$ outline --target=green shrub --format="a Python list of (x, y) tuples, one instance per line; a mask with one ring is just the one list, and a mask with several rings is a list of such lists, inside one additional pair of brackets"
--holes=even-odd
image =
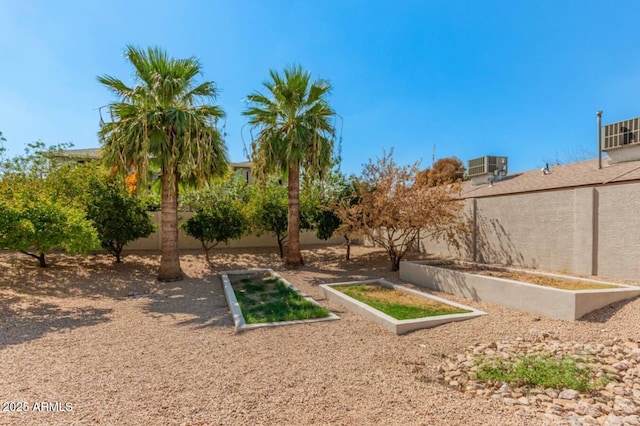
[(132, 196), (128, 193), (124, 185), (115, 179), (106, 181), (95, 179), (89, 193), (87, 205), (87, 215), (97, 229), (101, 246), (116, 257), (116, 262), (120, 264), (122, 250), (126, 244), (137, 239), (148, 237), (155, 229), (143, 202)]
[(195, 238), (200, 241), (206, 257), (209, 262), (209, 250), (221, 242), (227, 242), (232, 239), (239, 239), (245, 234), (248, 227), (248, 222), (240, 204), (231, 200), (226, 199), (222, 199), (207, 207), (196, 212), (195, 215), (182, 224), (181, 227), (186, 234)]

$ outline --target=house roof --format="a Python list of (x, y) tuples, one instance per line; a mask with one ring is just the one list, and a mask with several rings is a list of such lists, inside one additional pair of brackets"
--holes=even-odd
[[(93, 158), (97, 159), (101, 157), (101, 148), (88, 148), (86, 149), (67, 149), (54, 154), (55, 157), (70, 158)], [(230, 166), (235, 169), (240, 168), (251, 168), (253, 165), (253, 163), (249, 161), (243, 162), (231, 162)]]
[(498, 181), (494, 181), (492, 185), (486, 184), (475, 186), (469, 181), (463, 183), (461, 198), (477, 198), (537, 191), (585, 186), (589, 186), (640, 180), (640, 161), (633, 161), (621, 163), (609, 164), (607, 160), (602, 160), (602, 169), (598, 169), (598, 163), (597, 159), (549, 167), (550, 174), (545, 174), (539, 169), (509, 175)]
[(240, 168), (252, 168), (253, 166), (253, 162), (249, 161), (247, 161), (243, 162), (231, 163), (231, 165), (232, 167), (237, 169)]
[(71, 149), (63, 150), (59, 152), (60, 153), (56, 152), (52, 155), (55, 157), (76, 158), (100, 158), (101, 154), (100, 153), (100, 148), (91, 148), (87, 149)]

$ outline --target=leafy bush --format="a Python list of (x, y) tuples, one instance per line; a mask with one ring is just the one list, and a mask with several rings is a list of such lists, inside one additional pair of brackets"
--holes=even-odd
[(276, 236), (281, 259), (284, 257), (283, 245), (287, 237), (288, 217), (287, 188), (278, 184), (276, 180), (271, 180), (262, 187), (255, 187), (251, 197), (249, 214), (251, 226), (258, 235), (264, 232), (269, 232)]
[(0, 247), (5, 247), (19, 251), (38, 260), (41, 267), (47, 267), (45, 255), (54, 249), (63, 249), (69, 253), (85, 253), (98, 245), (97, 233), (91, 222), (86, 219), (84, 211), (72, 205), (67, 204), (64, 200), (55, 200), (46, 196), (41, 196), (34, 199), (18, 197), (0, 202)]
[(233, 176), (214, 182), (202, 189), (185, 192), (180, 201), (181, 210), (194, 211), (195, 215), (182, 224), (181, 228), (184, 232), (200, 241), (208, 262), (209, 260), (209, 250), (222, 242), (226, 243), (230, 240), (241, 238), (247, 231), (249, 227), (249, 222), (244, 207), (248, 202), (250, 192), (246, 180), (239, 176)]
[(340, 235), (344, 237), (346, 244), (346, 260), (350, 260), (350, 251), (353, 232), (342, 220), (338, 214), (338, 209), (354, 206), (358, 201), (352, 177), (348, 179), (335, 168), (323, 181), (306, 182), (300, 197), (302, 223), (307, 223), (308, 229), (314, 229), (316, 237), (323, 240), (327, 240), (335, 235)]
[(180, 226), (186, 234), (195, 238), (201, 242), (207, 261), (209, 261), (209, 250), (214, 247), (220, 242), (227, 242), (231, 239), (240, 239), (245, 233), (248, 226), (248, 222), (239, 204), (231, 200), (226, 199), (222, 199), (207, 207), (196, 212), (195, 215)]
[(154, 227), (143, 202), (129, 195), (126, 187), (115, 179), (106, 181), (94, 178), (87, 205), (87, 216), (93, 223), (98, 232), (101, 246), (116, 257), (116, 262), (120, 264), (122, 250), (126, 244), (137, 239), (147, 237), (153, 232)]
[(83, 253), (98, 246), (97, 233), (90, 221), (86, 219), (83, 203), (87, 185), (85, 177), (92, 173), (92, 166), (60, 163), (56, 161), (55, 153), (59, 151), (59, 147), (45, 148), (43, 143), (37, 142), (29, 145), (24, 156), (16, 157), (2, 164), (2, 174), (0, 178), (0, 247), (5, 247), (19, 251), (38, 260), (40, 266), (47, 266), (45, 255), (55, 249), (62, 249), (70, 253)]

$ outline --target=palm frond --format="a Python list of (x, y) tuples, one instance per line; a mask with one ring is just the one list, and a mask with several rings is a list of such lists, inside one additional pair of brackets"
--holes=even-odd
[(335, 136), (333, 120), (335, 113), (330, 107), (326, 98), (332, 86), (325, 80), (311, 82), (311, 74), (298, 65), (285, 67), (283, 73), (270, 69), (270, 80), (262, 82), (267, 94), (255, 92), (246, 97), (249, 105), (243, 114), (248, 117), (248, 122), (252, 129), (256, 131), (256, 135), (251, 144), (251, 155), (258, 175), (262, 172), (271, 173), (277, 171), (285, 173), (291, 161), (303, 167), (308, 175), (319, 172), (330, 166), (333, 155), (333, 147)]
[(202, 72), (198, 58), (172, 59), (160, 47), (151, 47), (145, 50), (129, 45), (125, 55), (134, 68), (135, 84), (131, 89), (119, 80), (109, 76), (98, 77), (99, 81), (120, 98), (117, 102), (110, 104), (111, 120), (102, 124), (99, 135), (102, 142), (105, 161), (124, 173), (134, 166), (140, 177), (146, 176), (151, 162), (157, 163), (162, 170), (172, 170), (178, 167), (181, 176), (188, 182), (205, 182), (212, 176), (226, 171), (228, 164), (225, 142), (217, 125), (218, 120), (224, 117), (224, 111), (218, 106), (206, 102), (215, 98), (216, 87), (214, 82), (208, 81), (196, 84), (193, 79)]

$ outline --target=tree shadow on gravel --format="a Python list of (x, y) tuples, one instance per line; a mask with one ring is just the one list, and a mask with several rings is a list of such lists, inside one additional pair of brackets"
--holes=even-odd
[[(72, 327), (78, 315), (90, 321), (101, 318), (109, 312), (98, 311), (66, 311), (56, 308), (56, 298), (64, 299), (77, 297), (86, 298), (125, 300), (144, 298), (143, 310), (150, 315), (175, 317), (178, 324), (197, 328), (214, 327), (233, 327), (233, 321), (228, 309), (219, 275), (220, 271), (270, 268), (286, 275), (300, 271), (307, 274), (307, 282), (312, 285), (329, 282), (385, 277), (397, 281), (397, 273), (388, 272), (389, 263), (385, 253), (378, 249), (354, 248), (352, 260), (344, 261), (344, 247), (305, 247), (303, 251), (306, 266), (296, 269), (286, 269), (275, 247), (248, 249), (222, 247), (211, 251), (212, 263), (205, 263), (203, 252), (196, 250), (181, 251), (181, 263), (186, 276), (183, 281), (172, 283), (163, 283), (156, 280), (160, 256), (157, 252), (129, 252), (120, 264), (115, 264), (111, 255), (101, 253), (79, 256), (56, 254), (49, 256), (50, 267), (41, 269), (31, 259), (17, 253), (0, 253), (0, 303), (8, 304), (3, 295), (3, 291), (22, 300), (14, 302), (33, 310), (32, 321), (45, 331), (34, 333), (46, 332), (45, 319), (47, 315), (53, 319), (52, 330), (67, 323)], [(29, 328), (27, 324), (20, 324), (16, 329), (23, 327)]]
[(606, 323), (610, 320), (621, 311), (624, 307), (640, 298), (636, 297), (634, 298), (628, 299), (620, 301), (613, 303), (595, 311), (589, 313), (578, 319), (579, 322), (600, 323)]
[(110, 309), (99, 309), (87, 307), (63, 308), (53, 303), (47, 303), (36, 301), (31, 301), (25, 306), (24, 300), (21, 296), (5, 297), (0, 297), (0, 350), (8, 346), (23, 343), (37, 339), (47, 334), (64, 330), (71, 330), (81, 327), (92, 326), (110, 321), (109, 314), (113, 311)]
[[(357, 253), (352, 256), (350, 260), (346, 260), (344, 256), (344, 249), (336, 251), (337, 257), (334, 255), (333, 259), (327, 260), (327, 256), (317, 252), (310, 252), (305, 258), (306, 263), (302, 270), (308, 271), (318, 275), (311, 280), (309, 284), (316, 285), (339, 282), (357, 281), (362, 280), (382, 278), (392, 282), (400, 282), (398, 271), (394, 272), (390, 270), (391, 264), (387, 254), (383, 249), (373, 249), (369, 248), (366, 253)], [(423, 255), (416, 253), (411, 253), (406, 256), (407, 259), (421, 259)]]
[(233, 321), (228, 309), (221, 282), (217, 275), (212, 275), (198, 279), (190, 278), (175, 283), (168, 283), (154, 294), (149, 296), (150, 301), (143, 311), (151, 315), (167, 315), (178, 320), (178, 324), (184, 326), (191, 326), (197, 328), (220, 327), (233, 327)]
[(262, 248), (262, 250), (255, 250), (248, 252), (242, 249), (232, 248), (234, 249), (215, 249), (210, 252), (214, 258), (209, 265), (210, 274), (218, 274), (224, 271), (271, 268), (269, 269), (279, 270), (284, 268), (284, 259), (280, 258), (276, 248)]
[(13, 253), (0, 256), (0, 289), (8, 289), (18, 294), (39, 297), (95, 297), (122, 298), (134, 293), (152, 292), (156, 284), (157, 256), (138, 255), (126, 257), (124, 263), (117, 264), (113, 262), (113, 257), (106, 254), (94, 254), (86, 256), (75, 256), (56, 254), (50, 256), (50, 266), (41, 269), (27, 257)]

